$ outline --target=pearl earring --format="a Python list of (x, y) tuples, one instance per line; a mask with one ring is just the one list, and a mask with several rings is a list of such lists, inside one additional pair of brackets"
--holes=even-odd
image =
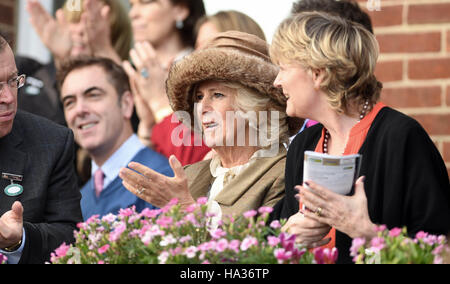
[(184, 28), (184, 25), (183, 20), (177, 20), (175, 26), (176, 24), (176, 28), (180, 30)]

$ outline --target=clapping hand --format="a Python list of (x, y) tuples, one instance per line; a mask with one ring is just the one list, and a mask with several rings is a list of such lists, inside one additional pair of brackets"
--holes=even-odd
[(0, 217), (0, 248), (3, 249), (12, 246), (18, 243), (22, 240), (23, 228), (23, 208), (21, 202), (16, 202), (12, 205), (12, 209), (4, 214), (4, 215)]
[(126, 168), (122, 168), (119, 174), (125, 188), (135, 195), (153, 205), (161, 208), (167, 205), (172, 199), (177, 198), (183, 210), (195, 202), (189, 191), (187, 178), (181, 163), (172, 155), (169, 159), (170, 165), (175, 175), (174, 177), (170, 177), (160, 174), (149, 168), (141, 164), (134, 162), (132, 162), (128, 165), (130, 169)]
[(28, 0), (26, 8), (30, 16), (30, 22), (38, 34), (43, 43), (50, 51), (56, 59), (61, 60), (67, 57), (70, 53), (72, 46), (71, 37), (68, 24), (64, 16), (64, 12), (60, 9), (56, 12), (56, 19), (53, 18), (41, 5), (37, 0)]

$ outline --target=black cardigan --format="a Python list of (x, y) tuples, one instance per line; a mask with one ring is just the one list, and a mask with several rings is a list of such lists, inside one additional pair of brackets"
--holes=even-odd
[[(365, 191), (367, 196), (369, 215), (374, 224), (385, 224), (389, 228), (406, 226), (409, 234), (413, 236), (419, 231), (424, 231), (433, 234), (443, 234), (447, 235), (450, 229), (450, 192), (449, 179), (445, 164), (434, 144), (419, 123), (413, 119), (386, 106), (377, 115), (359, 152), (363, 156), (360, 176), (366, 176), (365, 183)], [(299, 208), (295, 195), (294, 187), (303, 183), (303, 161), (304, 151), (309, 150), (314, 151), (321, 136), (323, 126), (319, 124), (305, 130), (294, 139), (288, 151), (285, 174), (286, 196), (276, 204), (270, 219), (286, 219), (298, 212)], [(336, 231), (336, 246), (339, 251), (338, 263), (351, 263), (349, 252), (352, 239), (343, 233)]]

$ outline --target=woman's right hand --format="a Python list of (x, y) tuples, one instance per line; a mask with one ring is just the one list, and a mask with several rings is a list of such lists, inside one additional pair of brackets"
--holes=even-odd
[(287, 223), (283, 226), (282, 231), (292, 235), (296, 235), (296, 242), (309, 248), (313, 248), (318, 247), (325, 245), (331, 241), (330, 237), (325, 239), (324, 238), (329, 232), (331, 228), (330, 226), (326, 224), (320, 223), (310, 218), (305, 217), (302, 213), (299, 212), (288, 219)]
[(70, 53), (72, 46), (72, 42), (68, 23), (64, 17), (64, 13), (60, 8), (56, 13), (56, 20), (47, 12), (37, 0), (28, 0), (26, 8), (30, 16), (30, 22), (39, 36), (44, 45), (48, 48), (55, 58), (57, 60), (61, 60), (67, 57)]

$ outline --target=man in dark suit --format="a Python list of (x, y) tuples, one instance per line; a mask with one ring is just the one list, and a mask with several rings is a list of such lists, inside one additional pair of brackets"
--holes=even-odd
[(25, 80), (24, 76), (19, 76), (11, 48), (4, 38), (0, 34), (0, 217), (0, 252), (8, 257), (8, 263), (43, 263), (50, 258), (50, 253), (63, 243), (69, 243), (74, 240), (73, 232), (76, 228), (76, 224), (82, 220), (80, 205), (81, 195), (77, 188), (73, 163), (74, 153), (72, 132), (66, 128), (55, 124), (47, 120), (25, 112), (17, 111), (17, 90), (23, 85)]

